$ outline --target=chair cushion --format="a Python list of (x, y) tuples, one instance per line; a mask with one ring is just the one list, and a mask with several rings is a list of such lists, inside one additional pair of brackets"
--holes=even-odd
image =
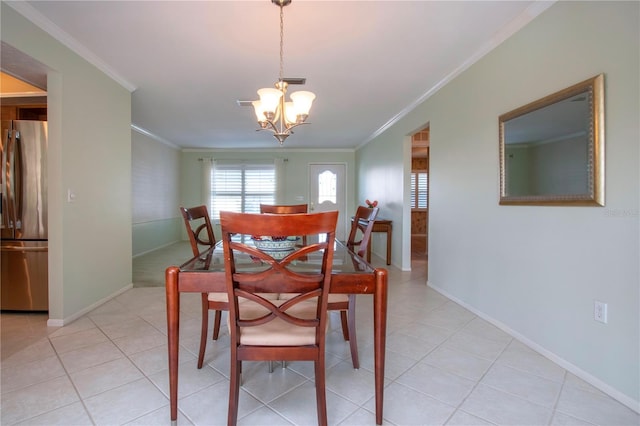
[(349, 295), (347, 294), (332, 294), (330, 293), (328, 297), (328, 303), (348, 302), (349, 300)]
[[(252, 346), (289, 346), (312, 345), (316, 343), (316, 327), (301, 327), (297, 326), (278, 318), (274, 320), (262, 325), (251, 327), (241, 327), (240, 344)], [(239, 304), (240, 316), (243, 319), (257, 318), (266, 314), (268, 310), (254, 302), (246, 300)], [(316, 303), (304, 302), (290, 308), (287, 312), (294, 316), (304, 318), (315, 318), (316, 310)], [(273, 304), (280, 305), (286, 300), (276, 300)], [(232, 324), (228, 321), (229, 329)]]
[(280, 293), (278, 299), (279, 300), (287, 300), (292, 298), (298, 295), (300, 293)]
[(221, 302), (228, 302), (228, 294), (225, 292), (209, 292), (208, 295), (207, 299), (210, 301)]

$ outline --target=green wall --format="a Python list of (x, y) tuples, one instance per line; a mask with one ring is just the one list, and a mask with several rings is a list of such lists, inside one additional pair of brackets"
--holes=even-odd
[[(203, 204), (203, 159), (213, 158), (221, 160), (265, 160), (286, 159), (284, 167), (284, 203), (289, 204), (308, 203), (308, 164), (313, 163), (339, 163), (347, 165), (347, 214), (353, 214), (357, 202), (354, 198), (355, 188), (354, 168), (355, 155), (353, 150), (289, 150), (280, 148), (271, 150), (205, 150), (187, 149), (181, 151), (134, 131), (132, 135), (133, 175), (134, 211), (132, 229), (133, 255), (137, 256), (160, 248), (179, 240), (188, 240), (178, 209), (179, 205), (192, 206)], [(216, 226), (216, 235), (220, 234)]]
[[(284, 204), (299, 204), (308, 202), (308, 164), (313, 163), (337, 163), (346, 164), (347, 176), (347, 217), (355, 212), (357, 201), (354, 196), (355, 192), (355, 182), (354, 173), (355, 155), (353, 150), (289, 150), (280, 148), (272, 150), (183, 150), (181, 166), (181, 189), (183, 205), (188, 206), (203, 204), (202, 187), (203, 189), (202, 162), (198, 159), (205, 158), (244, 160), (275, 160), (276, 158), (285, 159), (284, 174)], [(216, 234), (219, 235), (219, 231), (216, 227)], [(183, 239), (187, 238), (185, 232)]]
[(181, 154), (178, 148), (153, 138), (146, 134), (133, 129), (131, 133), (132, 141), (131, 149), (132, 155), (132, 248), (133, 256), (137, 256), (171, 244), (182, 239), (183, 223), (178, 211), (180, 204), (180, 186)]
[[(408, 204), (407, 191), (410, 160), (407, 150), (407, 136), (430, 123), (429, 285), (502, 328), (566, 368), (636, 410), (640, 407), (640, 313), (639, 139), (640, 93), (640, 2), (558, 2), (427, 99), (424, 103), (357, 152), (358, 195), (380, 199), (383, 210), (393, 212), (394, 230), (402, 224)], [(567, 207), (499, 206), (498, 118), (501, 114), (601, 73), (605, 73), (606, 207)], [(609, 319), (607, 325), (593, 321), (593, 300), (608, 303)], [(400, 254), (394, 240), (394, 262)]]
[[(49, 241), (49, 325), (61, 325), (71, 321), (88, 310), (131, 285), (131, 138), (130, 134), (131, 94), (120, 85), (37, 27), (4, 2), (1, 5), (1, 40), (48, 66), (48, 86), (49, 153), (48, 157)], [(76, 194), (75, 202), (70, 203), (66, 201), (68, 188)]]

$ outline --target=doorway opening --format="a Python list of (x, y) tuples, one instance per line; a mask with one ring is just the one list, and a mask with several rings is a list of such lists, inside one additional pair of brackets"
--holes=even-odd
[(429, 208), (429, 125), (421, 130), (412, 135), (411, 182), (411, 255), (412, 269), (420, 263), (427, 263), (428, 259), (428, 230)]

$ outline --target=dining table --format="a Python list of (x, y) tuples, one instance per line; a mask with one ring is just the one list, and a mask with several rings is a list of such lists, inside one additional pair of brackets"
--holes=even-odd
[[(385, 355), (387, 312), (387, 297), (388, 271), (384, 268), (375, 268), (347, 247), (343, 242), (335, 240), (330, 289), (330, 293), (343, 294), (373, 294), (373, 305), (375, 414), (376, 424), (381, 425), (383, 418), (383, 406)], [(180, 309), (180, 293), (189, 292), (197, 293), (218, 292), (227, 292), (222, 241), (212, 247), (189, 260), (180, 266), (169, 266), (165, 271), (166, 290), (170, 409), (171, 421), (177, 420), (178, 404), (178, 369)], [(312, 270), (317, 267), (317, 259), (310, 257), (299, 262), (297, 266), (302, 269)], [(255, 263), (257, 259), (247, 259), (247, 262)]]

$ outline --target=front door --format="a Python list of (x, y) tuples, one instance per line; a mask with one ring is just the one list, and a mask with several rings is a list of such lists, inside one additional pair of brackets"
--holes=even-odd
[(336, 238), (342, 241), (346, 240), (346, 164), (309, 164), (309, 208), (310, 212), (321, 212), (338, 210), (339, 214), (336, 230)]

